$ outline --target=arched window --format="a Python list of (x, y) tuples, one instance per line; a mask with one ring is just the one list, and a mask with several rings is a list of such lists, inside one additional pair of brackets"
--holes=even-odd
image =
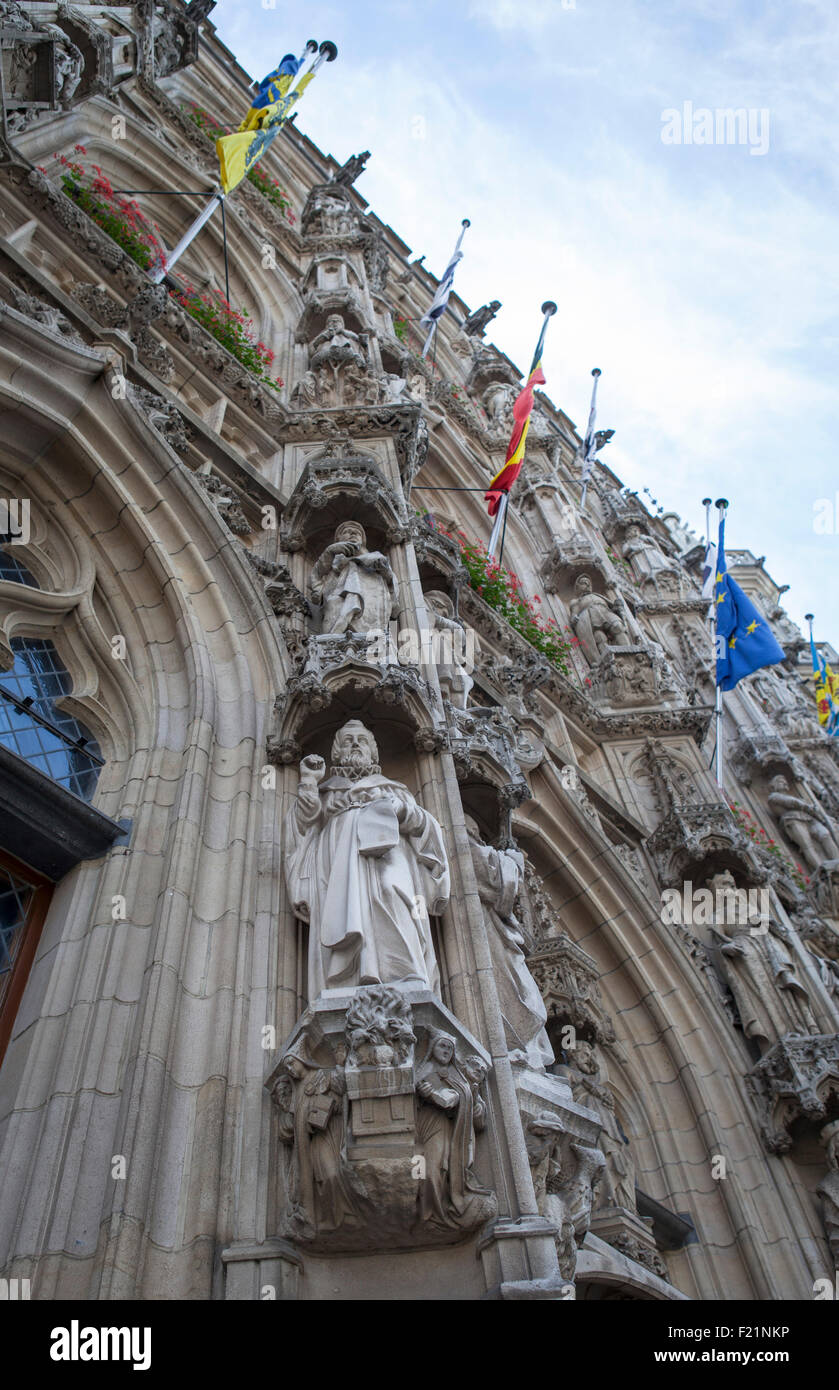
[(11, 671), (0, 672), (0, 742), (85, 801), (92, 798), (103, 761), (99, 746), (88, 731), (73, 717), (58, 707), (57, 700), (71, 692), (72, 681), (52, 642), (46, 639), (16, 637), (10, 642), (15, 659)]

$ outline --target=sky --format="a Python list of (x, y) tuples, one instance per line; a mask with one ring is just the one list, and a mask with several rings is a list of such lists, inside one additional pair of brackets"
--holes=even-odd
[[(834, 0), (360, 0), (336, 5), (307, 0), (220, 0), (211, 16), (221, 38), (253, 77), (262, 77), (287, 50), (300, 54), (306, 39), (333, 39), (340, 52), (335, 64), (324, 65), (298, 107), (297, 126), (339, 162), (368, 148), (373, 153), (356, 189), (438, 277), (443, 272), (464, 216), (471, 219), (454, 288), (471, 308), (497, 298), (503, 306), (486, 335), (523, 370), (529, 365), (545, 299), (557, 301), (543, 361), (549, 397), (584, 430), (594, 366), (600, 367), (598, 426), (617, 431), (603, 458), (621, 479), (704, 533), (703, 496), (729, 498), (726, 545), (764, 555), (772, 578), (791, 587), (782, 601), (796, 622), (815, 612), (817, 636), (839, 644), (839, 468), (836, 437), (836, 387), (839, 352), (836, 74), (839, 69), (839, 3)], [(749, 113), (733, 132), (714, 113), (727, 109)]]

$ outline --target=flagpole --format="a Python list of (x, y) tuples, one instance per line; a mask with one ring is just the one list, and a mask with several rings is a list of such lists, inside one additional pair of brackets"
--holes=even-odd
[[(716, 688), (715, 713), (716, 739), (716, 779), (718, 787), (724, 792), (723, 704), (723, 693), (720, 685), (717, 681)], [(724, 519), (728, 504), (727, 499), (721, 498), (716, 501), (716, 505), (720, 514), (720, 519)], [(714, 643), (715, 665), (715, 680), (716, 676), (717, 634), (716, 603), (714, 603)]]
[[(595, 418), (596, 396), (599, 379), (602, 374), (601, 369), (594, 368), (591, 374), (594, 379), (589, 417), (589, 423), (586, 435), (587, 448), (585, 458), (586, 460), (591, 447), (591, 430)], [(581, 512), (585, 508), (590, 467), (586, 473), (585, 468), (585, 459), (584, 462), (584, 473), (580, 507)]]
[[(459, 236), (452, 255), (447, 263), (447, 268), (451, 263), (459, 254), (466, 229), (471, 225), (470, 219), (463, 219)], [(422, 350), (420, 355), (422, 360), (426, 357), (432, 341), (437, 325), (438, 320), (436, 317), (431, 324)]]
[[(501, 497), (494, 521), (487, 549), (487, 558), (494, 558), (496, 549), (506, 527), (506, 520), (509, 497), (509, 488), (501, 493)], [(552, 301), (547, 301), (542, 304), (543, 322), (541, 327), (536, 349), (537, 355), (542, 342), (542, 336), (546, 331), (548, 321), (557, 311), (557, 305)]]
[[(218, 205), (222, 205), (226, 196), (224, 192), (219, 190), (213, 194), (209, 202), (202, 210), (178, 242), (162, 266), (149, 275), (153, 284), (160, 284), (209, 220)], [(324, 61), (332, 62), (337, 55), (337, 47), (330, 41), (326, 41), (320, 45), (320, 50), (312, 65), (303, 76), (312, 77)], [(298, 70), (290, 87), (295, 87), (300, 79), (299, 68), (309, 52), (315, 51), (316, 45), (314, 40), (309, 40), (306, 45), (299, 61)], [(285, 116), (276, 126), (277, 131), (287, 122)], [(293, 93), (285, 109), (288, 111), (294, 103)]]

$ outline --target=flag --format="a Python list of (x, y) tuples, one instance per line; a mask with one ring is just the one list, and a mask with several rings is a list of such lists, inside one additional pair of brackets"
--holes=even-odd
[(304, 74), (290, 91), (302, 61), (291, 55), (286, 55), (279, 66), (259, 83), (259, 92), (237, 132), (220, 138), (216, 142), (222, 189), (225, 194), (231, 192), (266, 153), (278, 132), (287, 119), (292, 107), (299, 99), (315, 75), (314, 68)]
[(533, 404), (534, 389), (538, 385), (545, 384), (546, 379), (542, 371), (541, 363), (548, 320), (545, 316), (529, 375), (523, 388), (515, 400), (513, 408), (514, 426), (503, 466), (493, 479), (485, 496), (490, 516), (494, 517), (498, 511), (502, 494), (510, 491), (521, 470)]
[(463, 253), (460, 249), (465, 231), (470, 224), (468, 219), (464, 219), (459, 237), (453, 253), (440, 281), (436, 292), (429, 308), (419, 321), (421, 325), (427, 326), (428, 332), (421, 356), (425, 356), (430, 346), (434, 329), (445, 310), (451, 293), (455, 270), (459, 262), (463, 257)]
[(822, 654), (818, 652), (811, 631), (810, 640), (813, 668), (813, 677), (816, 689), (817, 710), (819, 722), (825, 729), (828, 735), (839, 738), (839, 678), (832, 671)]
[(702, 579), (701, 595), (710, 602), (714, 595), (715, 579), (717, 568), (717, 545), (710, 540), (706, 548)]
[(724, 691), (733, 689), (742, 678), (763, 667), (785, 660), (785, 654), (773, 634), (766, 619), (762, 617), (757, 608), (727, 572), (724, 535), (725, 515), (723, 510), (720, 519), (715, 578), (716, 636), (717, 657), (716, 664), (716, 683)]
[(595, 378), (592, 393), (590, 411), (586, 434), (582, 448), (582, 457), (583, 463), (581, 479), (585, 488), (590, 478), (598, 447), (597, 436), (594, 428), (596, 420), (596, 392), (600, 374), (598, 369), (593, 374)]

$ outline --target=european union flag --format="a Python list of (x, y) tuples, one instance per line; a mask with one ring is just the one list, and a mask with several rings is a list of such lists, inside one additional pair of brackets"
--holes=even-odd
[(773, 634), (766, 619), (762, 617), (752, 602), (727, 572), (724, 536), (725, 514), (723, 510), (720, 521), (714, 593), (716, 609), (716, 678), (717, 684), (723, 691), (732, 690), (742, 678), (763, 667), (784, 661), (785, 654)]

